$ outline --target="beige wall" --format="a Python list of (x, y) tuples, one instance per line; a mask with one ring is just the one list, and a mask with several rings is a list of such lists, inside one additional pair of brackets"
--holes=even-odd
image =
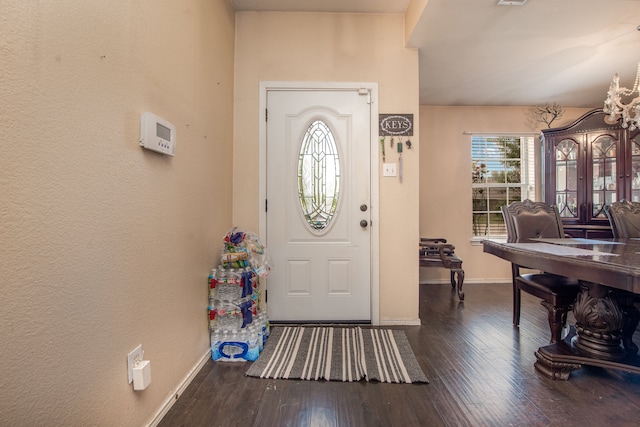
[[(417, 51), (404, 48), (403, 15), (275, 13), (258, 13), (248, 12), (236, 14), (236, 48), (234, 154), (234, 223), (256, 230), (259, 226), (259, 85), (261, 81), (354, 82), (371, 82), (379, 84), (379, 113), (414, 113), (416, 124), (418, 120), (418, 62)], [(418, 172), (419, 148), (404, 153), (404, 181), (401, 185), (397, 179), (380, 178), (380, 304), (379, 315), (382, 322), (414, 322), (418, 320), (417, 288), (418, 276), (416, 249), (418, 234)], [(387, 161), (397, 161), (397, 154), (387, 153)]]
[[(380, 176), (380, 320), (391, 323), (418, 321), (416, 240), (419, 235), (447, 235), (464, 259), (467, 281), (508, 278), (508, 266), (470, 245), (469, 149), (463, 131), (527, 131), (524, 108), (468, 107), (418, 107), (418, 52), (404, 48), (403, 16), (334, 14), (240, 13), (236, 19), (226, 0), (38, 2), (7, 0), (0, 15), (0, 143), (0, 275), (2, 279), (0, 345), (0, 425), (98, 425), (139, 426), (152, 420), (192, 369), (207, 356), (209, 339), (206, 328), (206, 275), (219, 254), (220, 238), (232, 224), (257, 229), (259, 216), (258, 102), (260, 81), (322, 81), (379, 83), (379, 113), (414, 113), (417, 126), (413, 151), (405, 151), (404, 183)], [(139, 113), (150, 110), (177, 125), (177, 157), (169, 158), (142, 150), (138, 145)], [(134, 392), (126, 379), (126, 354), (141, 343), (152, 366), (152, 384), (144, 392)], [(563, 121), (578, 117), (584, 110), (569, 111)], [(387, 152), (387, 161), (397, 162), (397, 155)]]
[(404, 30), (405, 36), (405, 43), (411, 47), (411, 38), (418, 23), (422, 18), (424, 10), (429, 0), (410, 0), (405, 13), (405, 26)]
[[(231, 222), (234, 14), (225, 0), (36, 2), (4, 0), (0, 17), (0, 215), (0, 307), (0, 425), (139, 426), (150, 421), (194, 367), (205, 357), (209, 346), (206, 318), (206, 275), (218, 256), (221, 239)], [(151, 110), (177, 126), (177, 156), (171, 159), (139, 148), (139, 113)], [(147, 391), (135, 392), (127, 382), (126, 355), (141, 342), (151, 364), (152, 382)]]
[[(420, 106), (421, 147), (420, 156), (420, 236), (445, 237), (456, 247), (456, 251), (462, 259), (465, 272), (465, 283), (510, 282), (510, 265), (503, 260), (483, 253), (481, 245), (472, 245), (470, 172), (471, 168), (470, 136), (463, 132), (533, 132), (537, 135), (544, 124), (532, 120), (529, 107), (456, 107)], [(420, 282), (440, 282), (449, 280), (446, 271), (435, 269), (421, 269)], [(553, 123), (553, 127), (565, 125), (576, 119), (590, 109), (568, 108), (562, 117)]]

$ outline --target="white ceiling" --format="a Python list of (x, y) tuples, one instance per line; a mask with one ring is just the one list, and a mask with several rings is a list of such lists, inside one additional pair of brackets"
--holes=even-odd
[[(497, 6), (498, 0), (428, 0), (422, 16), (409, 40), (411, 46), (419, 49), (420, 75), (420, 104), (426, 105), (537, 105), (556, 102), (565, 107), (601, 107), (614, 72), (619, 72), (622, 86), (632, 87), (640, 57), (640, 0), (530, 0), (523, 6)], [(369, 13), (404, 13), (410, 0), (230, 0), (235, 10), (346, 12)]]

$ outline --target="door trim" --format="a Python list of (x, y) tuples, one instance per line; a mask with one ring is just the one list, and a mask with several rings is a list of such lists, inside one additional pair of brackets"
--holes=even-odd
[(371, 100), (371, 138), (370, 142), (371, 154), (371, 171), (370, 182), (371, 198), (370, 205), (371, 224), (370, 228), (371, 232), (371, 277), (370, 300), (371, 323), (376, 326), (380, 324), (379, 301), (379, 256), (380, 252), (379, 243), (379, 155), (377, 119), (378, 115), (378, 83), (338, 82), (292, 82), (264, 81), (260, 83), (259, 102), (259, 190), (258, 197), (259, 219), (259, 228), (258, 233), (262, 241), (266, 241), (266, 234), (267, 226), (266, 221), (265, 202), (267, 189), (266, 122), (267, 92), (277, 90), (354, 90), (365, 89), (370, 92)]

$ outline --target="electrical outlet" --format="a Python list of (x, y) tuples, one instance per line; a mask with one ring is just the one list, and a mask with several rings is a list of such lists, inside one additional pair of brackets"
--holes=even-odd
[(397, 175), (396, 168), (396, 164), (394, 163), (384, 163), (383, 166), (383, 176), (390, 177), (394, 177)]
[(133, 366), (137, 363), (143, 361), (143, 355), (144, 353), (142, 349), (142, 345), (140, 343), (133, 351), (129, 353), (127, 357), (128, 365), (128, 382), (130, 385), (133, 381)]

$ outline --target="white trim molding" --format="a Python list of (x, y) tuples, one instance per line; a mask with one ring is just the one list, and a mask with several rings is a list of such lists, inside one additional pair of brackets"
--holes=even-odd
[(369, 92), (371, 104), (370, 112), (371, 116), (370, 146), (371, 150), (371, 174), (370, 179), (371, 201), (371, 295), (371, 324), (380, 325), (379, 268), (379, 258), (380, 254), (379, 239), (379, 160), (377, 155), (378, 149), (378, 84), (369, 82), (296, 82), (260, 81), (259, 106), (259, 179), (258, 206), (260, 206), (259, 219), (259, 237), (266, 242), (266, 214), (264, 207), (267, 191), (266, 172), (266, 122), (267, 92), (275, 90), (331, 90), (360, 91), (365, 90)]

